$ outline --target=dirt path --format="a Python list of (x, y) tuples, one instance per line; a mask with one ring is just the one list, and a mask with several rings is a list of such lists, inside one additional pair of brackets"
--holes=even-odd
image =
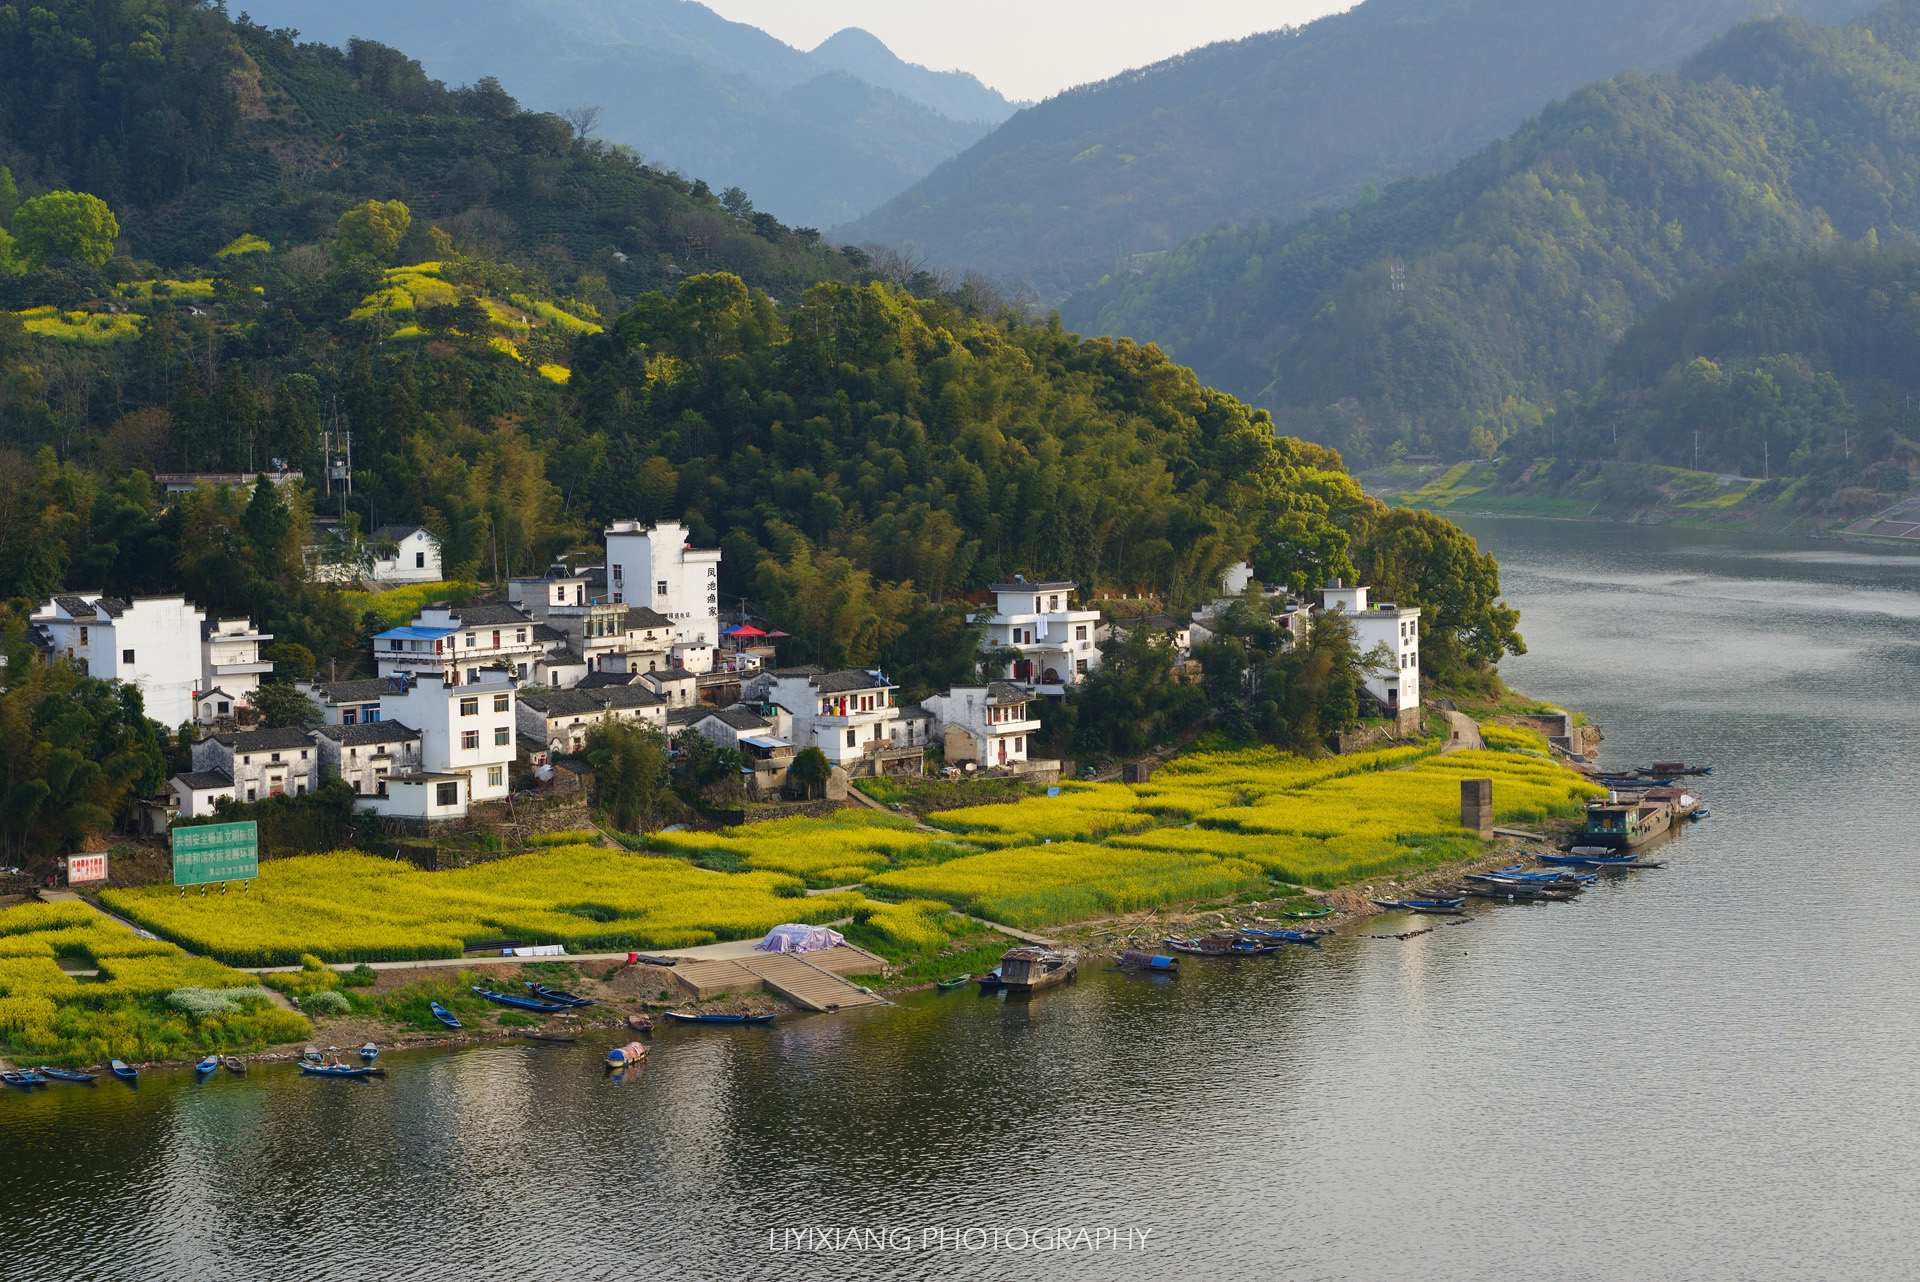
[(1442, 715), (1448, 723), (1450, 730), (1449, 740), (1442, 749), (1442, 755), (1464, 750), (1483, 750), (1485, 745), (1476, 722), (1467, 714), (1454, 711), (1443, 711)]

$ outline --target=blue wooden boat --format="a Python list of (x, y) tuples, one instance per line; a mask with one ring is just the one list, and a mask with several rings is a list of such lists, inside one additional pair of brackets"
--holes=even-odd
[(1319, 935), (1308, 932), (1281, 930), (1265, 930), (1243, 929), (1238, 933), (1258, 939), (1274, 939), (1290, 944), (1314, 947), (1318, 948), (1322, 939)]
[(549, 1014), (570, 1009), (565, 1005), (540, 1001), (498, 992), (474, 985), (470, 988), (479, 996), (486, 1000), (520, 1010), (544, 1014)]
[(81, 1084), (93, 1084), (97, 1079), (98, 1075), (44, 1066), (40, 1066), (35, 1071), (50, 1080)]
[(1541, 863), (1555, 866), (1592, 868), (1632, 862), (1639, 857), (1630, 853), (1623, 854), (1583, 855), (1574, 855), (1542, 854), (1537, 857)]
[(462, 1022), (437, 1002), (430, 1002), (430, 1010), (434, 1017), (446, 1027), (452, 1029), (459, 1029), (463, 1027)]
[(1692, 812), (1691, 818), (1696, 821), (1709, 817), (1712, 814), (1710, 808), (1704, 807), (1699, 807)]
[(359, 1056), (364, 1061), (370, 1063), (376, 1059), (378, 1054), (378, 1048), (373, 1042), (367, 1042), (359, 1048)]
[(48, 1080), (34, 1072), (23, 1070), (0, 1070), (0, 1082), (29, 1091), (36, 1085), (46, 1085)]
[(332, 1078), (358, 1078), (385, 1077), (385, 1070), (377, 1067), (353, 1066), (342, 1064), (324, 1064), (318, 1065), (302, 1062), (299, 1067), (304, 1074)]
[(996, 991), (1003, 987), (1001, 970), (997, 967), (982, 975), (978, 981), (981, 993), (987, 993)]
[(596, 1000), (549, 988), (530, 981), (523, 981), (525, 985), (537, 998), (569, 1007), (584, 1007), (596, 1004)]
[(1385, 909), (1406, 911), (1428, 915), (1464, 915), (1464, 898), (1445, 899), (1373, 900), (1375, 904)]
[(219, 1069), (219, 1058), (215, 1056), (209, 1056), (196, 1063), (195, 1070), (201, 1081)]
[(1223, 958), (1234, 957), (1255, 957), (1271, 955), (1285, 947), (1285, 943), (1261, 944), (1248, 942), (1242, 943), (1227, 943), (1165, 938), (1162, 943), (1171, 951), (1182, 955)]
[(717, 1014), (688, 1014), (679, 1012), (667, 1011), (665, 1014), (670, 1018), (682, 1022), (709, 1024), (762, 1024), (770, 1022), (776, 1018), (773, 1014), (756, 1016)]
[(113, 1059), (110, 1063), (110, 1070), (115, 1077), (128, 1082), (137, 1082), (138, 1072), (134, 1067), (119, 1059)]

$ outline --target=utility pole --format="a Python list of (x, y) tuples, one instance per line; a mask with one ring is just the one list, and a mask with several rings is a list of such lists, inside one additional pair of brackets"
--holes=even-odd
[(1693, 433), (1693, 466), (1694, 470), (1698, 471), (1698, 432), (1696, 428)]
[(1770, 480), (1770, 441), (1763, 443), (1763, 480)]

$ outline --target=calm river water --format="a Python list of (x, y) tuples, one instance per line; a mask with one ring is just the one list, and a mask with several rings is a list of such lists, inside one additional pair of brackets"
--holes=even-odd
[(1535, 1279), (1889, 1277), (1913, 1270), (1920, 933), (1909, 888), (1920, 667), (1920, 559), (1847, 546), (1599, 525), (1484, 520), (1472, 529), (1499, 558), (1533, 652), (1507, 668), (1516, 686), (1586, 711), (1603, 726), (1611, 764), (1669, 755), (1718, 763), (1705, 793), (1716, 814), (1667, 847), (1668, 869), (1609, 881), (1577, 904), (1503, 907), (1408, 942), (1349, 938), (1267, 962), (1194, 967), (1173, 983), (1095, 972), (1031, 1003), (929, 995), (866, 1016), (787, 1017), (767, 1030), (663, 1033), (652, 1060), (624, 1086), (602, 1081), (598, 1050), (521, 1046), (390, 1056), (391, 1079), (369, 1084), (308, 1081), (281, 1067), (195, 1085), (183, 1076), (0, 1097), (0, 1279), (404, 1278)]

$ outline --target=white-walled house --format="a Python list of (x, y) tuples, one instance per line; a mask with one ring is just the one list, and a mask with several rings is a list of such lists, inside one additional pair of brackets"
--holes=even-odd
[(923, 705), (934, 718), (935, 734), (943, 737), (947, 765), (959, 765), (970, 759), (983, 769), (1016, 765), (1026, 761), (1029, 736), (1040, 733), (1040, 722), (1028, 715), (1027, 706), (1035, 697), (1022, 687), (1006, 682), (993, 682), (983, 686), (954, 688), (945, 695), (927, 697)]
[[(695, 549), (687, 543), (687, 528), (679, 522), (663, 522), (649, 528), (636, 521), (620, 521), (605, 530), (607, 590), (613, 602), (648, 607), (674, 623), (675, 641), (697, 647), (714, 645), (720, 639), (718, 593), (719, 549)], [(698, 656), (680, 655), (682, 665), (700, 671)]]
[(664, 699), (642, 685), (563, 690), (544, 690), (534, 687), (525, 692), (519, 700), (516, 727), (520, 734), (544, 744), (549, 752), (557, 754), (579, 753), (591, 728), (605, 721), (632, 721), (657, 730), (665, 731), (667, 708)]
[(236, 794), (234, 780), (223, 771), (194, 771), (173, 776), (169, 781), (169, 789), (175, 799), (179, 819), (195, 819), (211, 817), (216, 814), (218, 802), (222, 799), (233, 800)]
[(516, 691), (512, 682), (498, 672), (482, 669), (477, 680), (465, 680), (456, 684), (428, 675), (395, 682), (381, 700), (381, 722), (396, 722), (417, 729), (421, 737), (421, 770), (427, 774), (462, 775), (470, 781), (462, 793), (466, 801), (478, 802), (501, 799), (509, 794), (508, 767), (515, 757)]
[[(262, 645), (273, 640), (272, 634), (259, 633), (247, 618), (204, 620), (201, 625), (201, 677), (196, 697), (196, 720), (207, 722), (230, 716), (236, 707), (249, 707), (263, 676), (273, 670), (273, 664), (260, 658)], [(232, 707), (221, 706), (230, 702)]]
[(829, 673), (815, 666), (776, 670), (750, 678), (742, 686), (746, 702), (776, 702), (793, 711), (792, 740), (798, 750), (818, 746), (832, 763), (847, 768), (850, 774), (866, 773), (870, 758), (886, 752), (908, 754), (908, 748), (894, 746), (893, 729), (900, 717), (895, 686), (877, 671), (852, 669)]
[(989, 621), (981, 646), (986, 649), (1013, 649), (1018, 655), (997, 676), (1035, 685), (1048, 694), (1063, 694), (1066, 687), (1084, 682), (1087, 673), (1099, 666), (1101, 655), (1094, 635), (1100, 619), (1099, 611), (1072, 609), (1071, 597), (1078, 585), (1072, 582), (1028, 582), (1020, 575), (1012, 582), (992, 585), (997, 611)]
[(386, 524), (375, 528), (367, 537), (371, 560), (366, 577), (376, 582), (392, 584), (432, 583), (442, 581), (442, 559), (440, 541), (422, 525)]
[(192, 761), (195, 774), (222, 773), (232, 780), (235, 799), (246, 803), (277, 795), (305, 795), (318, 787), (318, 749), (307, 731), (288, 728), (214, 734), (197, 741), (192, 748)]
[(1364, 682), (1368, 690), (1404, 723), (1418, 724), (1420, 699), (1419, 640), (1420, 609), (1389, 603), (1369, 603), (1367, 587), (1345, 587), (1338, 578), (1321, 590), (1324, 614), (1341, 613), (1353, 623), (1357, 648), (1363, 655), (1383, 646), (1394, 665), (1386, 674), (1368, 674)]
[(326, 682), (296, 682), (294, 686), (317, 705), (322, 723), (326, 725), (353, 725), (380, 721), (379, 701), (390, 685), (387, 677)]
[(89, 676), (131, 683), (141, 689), (146, 715), (164, 726), (176, 727), (195, 718), (195, 694), (202, 682), (204, 613), (179, 596), (139, 598), (126, 602), (94, 592), (57, 595), (33, 612), (28, 624), (45, 655), (83, 663)]
[(388, 777), (420, 771), (423, 763), (422, 734), (398, 721), (377, 720), (350, 725), (330, 724), (318, 726), (314, 732), (323, 782), (338, 777), (350, 785), (361, 796), (384, 796)]
[(372, 651), (382, 677), (405, 674), (429, 675), (460, 684), (479, 680), (488, 669), (505, 669), (522, 681), (535, 679), (534, 667), (555, 645), (555, 641), (535, 637), (536, 620), (512, 605), (481, 605), (460, 607), (426, 607), (410, 624), (376, 634)]
[(471, 780), (467, 773), (412, 771), (387, 775), (384, 792), (364, 798), (363, 807), (384, 818), (407, 821), (412, 825), (430, 829), (435, 825), (457, 822), (468, 814)]

